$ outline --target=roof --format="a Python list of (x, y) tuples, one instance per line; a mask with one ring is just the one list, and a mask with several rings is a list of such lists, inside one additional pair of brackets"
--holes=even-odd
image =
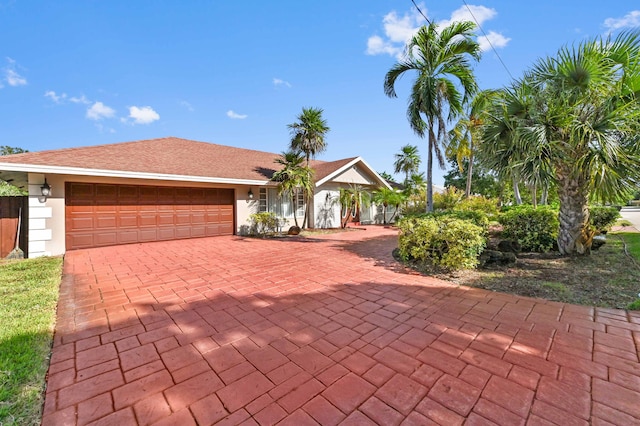
[[(280, 167), (273, 161), (281, 155), (279, 154), (172, 137), (155, 139), (24, 153), (0, 157), (0, 170), (102, 176), (114, 176), (146, 178), (236, 183), (265, 184)], [(315, 172), (316, 182), (324, 179), (359, 158), (355, 157), (329, 162), (314, 160), (310, 163)]]

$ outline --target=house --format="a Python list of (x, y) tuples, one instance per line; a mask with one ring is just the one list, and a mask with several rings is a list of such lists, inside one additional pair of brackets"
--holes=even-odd
[[(298, 198), (293, 207), (289, 197), (278, 197), (275, 183), (269, 180), (276, 170), (278, 154), (171, 137), (157, 139), (26, 153), (0, 157), (0, 179), (29, 190), (28, 222), (28, 257), (63, 254), (66, 250), (132, 243), (246, 233), (250, 215), (259, 211), (272, 211), (292, 225), (294, 213), (302, 220), (305, 208), (303, 197)], [(340, 226), (340, 207), (334, 201), (341, 188), (357, 184), (370, 191), (388, 185), (362, 158), (357, 157), (330, 162), (313, 160), (310, 164), (315, 171), (314, 198), (309, 210), (316, 227), (329, 228)], [(361, 220), (372, 219), (376, 207), (363, 212)]]

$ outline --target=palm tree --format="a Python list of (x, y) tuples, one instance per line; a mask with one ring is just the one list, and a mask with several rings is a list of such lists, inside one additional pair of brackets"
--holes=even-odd
[(410, 175), (418, 171), (421, 161), (418, 151), (418, 146), (406, 145), (401, 148), (400, 153), (395, 154), (394, 170), (396, 174), (401, 172), (405, 174), (405, 185), (408, 181)]
[(339, 196), (339, 200), (341, 208), (341, 227), (345, 228), (350, 218), (358, 219), (360, 216), (361, 208), (370, 206), (371, 198), (369, 193), (364, 190), (362, 186), (355, 184), (350, 184), (349, 188), (340, 188)]
[(274, 173), (271, 180), (278, 182), (278, 192), (280, 196), (290, 196), (295, 226), (300, 227), (297, 220), (296, 203), (297, 194), (301, 191), (304, 195), (312, 190), (312, 170), (303, 164), (304, 158), (300, 152), (292, 151), (288, 151), (282, 153), (274, 162), (282, 166), (280, 170)]
[(462, 113), (464, 105), (477, 90), (476, 82), (471, 67), (470, 59), (478, 60), (480, 56), (479, 44), (474, 38), (475, 24), (466, 21), (453, 23), (441, 29), (434, 22), (420, 28), (407, 45), (405, 58), (394, 65), (386, 74), (384, 84), (385, 95), (396, 98), (395, 84), (398, 79), (407, 72), (416, 71), (417, 77), (413, 84), (407, 110), (407, 116), (412, 130), (421, 138), (428, 134), (427, 189), (427, 211), (433, 211), (433, 156), (435, 155), (441, 168), (445, 167), (441, 144), (447, 135), (446, 123)]
[[(310, 160), (317, 154), (322, 152), (326, 149), (325, 136), (330, 130), (325, 119), (322, 118), (323, 109), (310, 107), (308, 108), (303, 107), (301, 114), (297, 116), (298, 121), (288, 125), (291, 135), (290, 148), (294, 151), (300, 151), (305, 154), (306, 162), (308, 168)], [(307, 191), (305, 215), (303, 224), (308, 221), (307, 226), (313, 228), (313, 221), (308, 217), (309, 209), (312, 201), (313, 191)]]
[[(375, 203), (382, 206), (383, 224), (387, 224), (386, 218), (388, 206), (396, 206), (396, 214), (397, 212), (397, 207), (401, 204), (403, 200), (403, 196), (395, 190), (384, 187), (381, 187), (373, 193), (372, 200)], [(395, 212), (394, 215), (395, 218)]]
[(449, 142), (446, 148), (447, 157), (455, 157), (459, 168), (461, 172), (463, 171), (464, 159), (467, 159), (467, 178), (465, 192), (465, 198), (470, 197), (475, 152), (477, 147), (481, 141), (482, 135), (482, 128), (490, 101), (497, 96), (499, 92), (495, 90), (485, 90), (477, 93), (474, 97), (469, 106), (466, 116), (462, 117), (449, 132)]
[(555, 56), (539, 60), (524, 78), (505, 91), (505, 96), (492, 111), (492, 117), (485, 133), (485, 142), (500, 144), (514, 153), (515, 164), (528, 180), (548, 173), (556, 184), (560, 202), (558, 247), (561, 254), (589, 254), (593, 233), (588, 224), (588, 200), (614, 201), (640, 182), (640, 87), (640, 31), (621, 33), (613, 39), (600, 37), (585, 41), (576, 46), (561, 48)]

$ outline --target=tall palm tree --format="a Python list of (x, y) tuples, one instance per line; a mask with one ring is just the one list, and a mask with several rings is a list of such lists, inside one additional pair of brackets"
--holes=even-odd
[(479, 60), (480, 56), (479, 44), (474, 38), (475, 24), (466, 21), (453, 23), (441, 29), (434, 22), (420, 28), (407, 45), (405, 58), (394, 65), (386, 74), (384, 84), (385, 95), (396, 98), (395, 84), (399, 77), (408, 72), (415, 72), (417, 76), (413, 84), (407, 110), (407, 116), (412, 130), (421, 138), (428, 134), (427, 189), (427, 211), (433, 211), (433, 157), (435, 156), (441, 168), (445, 167), (441, 144), (447, 136), (446, 123), (462, 113), (464, 105), (477, 90), (477, 86), (471, 66), (471, 59)]
[(395, 154), (394, 169), (395, 173), (405, 173), (405, 185), (409, 180), (409, 176), (418, 171), (421, 161), (417, 146), (409, 145), (409, 144), (402, 147), (399, 153)]
[(589, 254), (593, 233), (588, 224), (588, 200), (614, 201), (640, 183), (640, 67), (640, 31), (621, 33), (613, 39), (600, 37), (584, 41), (576, 46), (561, 48), (555, 56), (539, 60), (523, 78), (506, 91), (506, 96), (494, 109), (484, 138), (488, 144), (496, 142), (513, 151), (520, 164), (520, 170), (531, 177), (540, 171), (550, 174), (556, 184), (560, 202), (558, 248), (562, 254)]
[(295, 226), (299, 228), (296, 209), (296, 200), (297, 196), (300, 191), (304, 194), (312, 190), (312, 170), (308, 167), (304, 165), (304, 156), (298, 151), (288, 151), (283, 153), (274, 162), (282, 166), (280, 170), (274, 173), (271, 180), (278, 182), (278, 192), (280, 196), (289, 196), (291, 201)]
[(487, 113), (487, 109), (492, 99), (496, 97), (499, 92), (495, 90), (484, 90), (479, 92), (475, 95), (470, 103), (467, 114), (460, 118), (449, 133), (449, 143), (447, 144), (446, 151), (448, 157), (455, 157), (461, 173), (463, 171), (464, 159), (468, 159), (467, 166), (467, 176), (465, 192), (465, 198), (470, 198), (475, 152), (481, 141), (482, 135), (482, 126), (485, 121), (485, 117)]
[[(303, 107), (302, 112), (297, 118), (298, 121), (288, 125), (291, 135), (290, 148), (294, 151), (300, 151), (305, 154), (306, 166), (309, 167), (309, 160), (326, 149), (325, 136), (330, 130), (325, 119), (322, 117), (323, 109), (310, 107), (308, 108)], [(313, 220), (309, 217), (309, 209), (312, 202), (313, 192), (309, 190), (306, 194), (306, 206), (303, 224), (306, 223), (309, 228), (313, 228)]]

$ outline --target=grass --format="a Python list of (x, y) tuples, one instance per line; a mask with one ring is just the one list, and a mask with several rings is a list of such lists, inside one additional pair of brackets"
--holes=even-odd
[(43, 257), (34, 259), (0, 262), (0, 425), (18, 424), (23, 425), (40, 425), (43, 399), (43, 393), (53, 334), (61, 273), (62, 258), (56, 257)]
[[(640, 233), (621, 233), (613, 234), (621, 238), (625, 245), (626, 252), (634, 259), (635, 259), (636, 263), (640, 268)], [(640, 310), (640, 293), (638, 293), (638, 298), (634, 301), (627, 305), (627, 309), (632, 310)]]
[(639, 262), (640, 262), (640, 233), (615, 233), (611, 235), (617, 236), (623, 239), (627, 247), (627, 252)]
[(610, 232), (606, 239), (606, 244), (589, 256), (561, 256), (557, 253), (520, 253), (515, 264), (503, 266), (492, 266), (486, 269), (463, 270), (454, 272), (437, 274), (427, 271), (421, 271), (463, 285), (525, 296), (581, 305), (623, 309), (640, 309), (640, 233)]

